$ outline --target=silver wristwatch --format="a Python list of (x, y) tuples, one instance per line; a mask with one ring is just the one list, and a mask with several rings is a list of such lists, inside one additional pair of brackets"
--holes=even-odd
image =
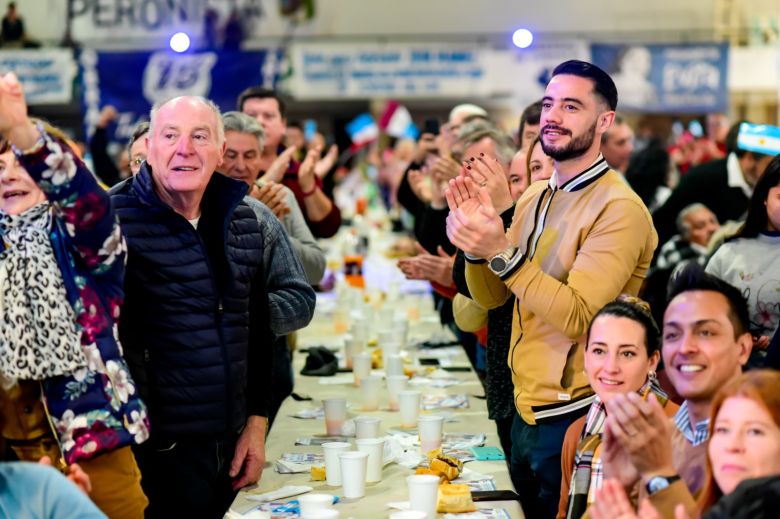
[(504, 272), (507, 268), (511, 259), (513, 258), (517, 250), (517, 247), (509, 247), (509, 248), (492, 257), (488, 262), (488, 267), (494, 274), (499, 275)]

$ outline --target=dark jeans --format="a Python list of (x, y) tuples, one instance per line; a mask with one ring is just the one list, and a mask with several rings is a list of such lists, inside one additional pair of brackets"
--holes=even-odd
[(292, 394), (294, 387), (294, 378), (292, 366), (292, 360), (290, 350), (287, 344), (287, 337), (283, 336), (276, 339), (273, 346), (273, 356), (274, 354), (271, 392), (271, 396), (269, 400), (268, 419), (268, 431), (270, 432), (271, 427), (280, 408), (285, 399)]
[(513, 422), (511, 434), (512, 438), (512, 458), (510, 468), (511, 478), (519, 497), (525, 516), (531, 518), (555, 518), (558, 508), (562, 476), (560, 460), (563, 441), (567, 427), (580, 416), (567, 417), (553, 422), (536, 425), (528, 425), (516, 414)]
[(192, 517), (221, 519), (229, 507), (236, 494), (231, 488), (231, 479), (228, 474), (235, 449), (237, 436), (226, 440), (200, 439), (190, 439), (173, 442), (164, 442), (151, 440), (133, 449), (141, 474), (141, 484), (149, 500), (149, 505), (145, 514), (146, 519), (178, 517)]
[(496, 427), (500, 445), (505, 454), (507, 466), (511, 469), (512, 438), (511, 434), (513, 421), (514, 421), (514, 416), (509, 416), (511, 417), (495, 419)]

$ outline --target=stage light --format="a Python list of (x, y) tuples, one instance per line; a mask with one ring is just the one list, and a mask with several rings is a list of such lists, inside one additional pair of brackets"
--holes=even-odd
[(169, 43), (170, 48), (174, 51), (180, 53), (186, 52), (190, 47), (191, 42), (190, 37), (186, 34), (182, 32), (177, 32), (171, 36)]
[(515, 46), (519, 48), (524, 49), (528, 47), (532, 44), (533, 40), (533, 35), (530, 30), (523, 28), (517, 30), (513, 33), (512, 40)]

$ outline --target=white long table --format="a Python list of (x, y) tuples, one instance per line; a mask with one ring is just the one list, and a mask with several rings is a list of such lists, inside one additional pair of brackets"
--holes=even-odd
[[(267, 463), (261, 480), (257, 485), (240, 491), (231, 509), (239, 513), (246, 513), (259, 505), (248, 496), (265, 493), (289, 485), (305, 485), (313, 487), (313, 491), (344, 496), (342, 487), (328, 487), (325, 481), (311, 481), (310, 473), (292, 474), (279, 474), (274, 469), (275, 462), (285, 453), (322, 453), (321, 446), (294, 446), (296, 438), (324, 435), (325, 428), (323, 419), (298, 419), (291, 416), (297, 412), (321, 405), (322, 398), (345, 397), (350, 405), (349, 416), (366, 415), (379, 417), (381, 421), (381, 433), (400, 426), (400, 413), (388, 411), (387, 392), (383, 387), (379, 411), (360, 412), (360, 390), (352, 385), (334, 385), (322, 384), (319, 378), (299, 375), (305, 360), (305, 354), (296, 352), (294, 357), (295, 393), (312, 397), (313, 401), (299, 401), (289, 398), (283, 404), (267, 439), (266, 450)], [(425, 393), (448, 394), (468, 394), (470, 407), (451, 411), (456, 423), (445, 422), (444, 433), (486, 433), (487, 446), (500, 446), (494, 423), (488, 419), (485, 401), (477, 397), (485, 394), (475, 372), (451, 372), (462, 383), (445, 389), (424, 387), (418, 389)], [(405, 478), (414, 471), (392, 462), (383, 468), (382, 481), (367, 485), (365, 497), (352, 500), (342, 499), (337, 506), (343, 518), (387, 517), (392, 510), (387, 507), (387, 503), (409, 500)], [(315, 317), (309, 327), (298, 333), (298, 349), (316, 345), (337, 346), (344, 341), (337, 333), (334, 321), (335, 299), (333, 294), (319, 294)], [(420, 321), (410, 323), (409, 344), (449, 332), (441, 328), (428, 296), (414, 300), (423, 302)], [(497, 489), (513, 489), (505, 461), (468, 461), (466, 467), (479, 473), (493, 476)], [(386, 288), (388, 280), (397, 281), (400, 275), (393, 272), (393, 261), (374, 254), (367, 259), (367, 271), (383, 272), (382, 288)], [(513, 519), (524, 519), (520, 505), (516, 501), (478, 502), (477, 508), (504, 508)], [(451, 360), (454, 365), (467, 366), (469, 361), (462, 349)], [(410, 358), (430, 355), (408, 347), (406, 351)], [(377, 286), (370, 283), (368, 293), (376, 292)], [(418, 282), (415, 288), (426, 287)]]

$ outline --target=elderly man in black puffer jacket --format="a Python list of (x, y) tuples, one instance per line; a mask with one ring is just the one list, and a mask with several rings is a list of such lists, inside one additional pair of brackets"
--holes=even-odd
[(266, 206), (246, 197), (246, 184), (215, 173), (224, 152), (224, 133), (218, 108), (206, 99), (186, 95), (152, 108), (147, 160), (139, 174), (112, 189), (111, 196), (128, 243), (125, 305), (119, 332), (132, 373), (149, 407), (152, 432), (150, 441), (136, 451), (144, 489), (150, 501), (147, 517), (222, 517), (239, 488), (259, 481), (264, 462), (268, 383), (270, 376), (274, 335), (286, 334), (309, 324), (316, 299), (282, 226)]

